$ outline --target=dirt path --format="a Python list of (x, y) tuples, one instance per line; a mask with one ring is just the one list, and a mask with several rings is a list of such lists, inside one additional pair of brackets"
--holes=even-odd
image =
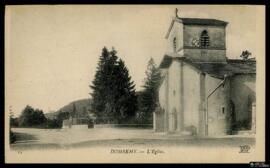
[(248, 137), (231, 137), (229, 136), (221, 138), (202, 138), (187, 136), (182, 136), (175, 134), (170, 135), (154, 133), (151, 129), (143, 129), (121, 128), (109, 128), (87, 129), (43, 129), (32, 129), (18, 128), (12, 130), (16, 133), (24, 134), (23, 133), (31, 135), (36, 138), (33, 140), (22, 140), (15, 143), (10, 146), (14, 149), (58, 149), (63, 149), (93, 147), (118, 147), (127, 146), (150, 147), (154, 147), (167, 146), (169, 147), (178, 146), (189, 147), (187, 146), (206, 147), (204, 146), (211, 147), (223, 146), (226, 147), (235, 147), (239, 148), (240, 145), (251, 145), (251, 146), (255, 144), (255, 139)]

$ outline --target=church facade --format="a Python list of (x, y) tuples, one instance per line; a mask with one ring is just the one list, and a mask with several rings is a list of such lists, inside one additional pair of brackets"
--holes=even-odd
[(153, 122), (155, 132), (170, 132), (182, 134), (187, 134), (207, 136), (218, 135), (238, 134), (242, 132), (247, 132), (254, 135), (256, 128), (256, 63), (255, 59), (229, 59), (226, 55), (226, 28), (228, 23), (224, 21), (212, 19), (186, 18), (179, 18), (177, 15), (172, 21), (166, 36), (168, 43), (168, 51), (163, 58), (159, 66), (162, 76), (162, 80), (159, 90), (159, 106), (154, 113)]

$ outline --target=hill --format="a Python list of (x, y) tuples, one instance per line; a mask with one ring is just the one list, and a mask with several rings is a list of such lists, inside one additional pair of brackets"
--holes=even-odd
[(72, 112), (75, 105), (76, 111), (78, 113), (75, 113), (79, 116), (83, 116), (82, 117), (86, 115), (87, 112), (91, 111), (91, 106), (90, 108), (91, 100), (92, 99), (79, 99), (81, 100), (77, 100), (70, 103), (64, 106), (55, 112), (47, 113), (45, 113), (46, 118), (52, 119), (56, 117), (60, 112)]

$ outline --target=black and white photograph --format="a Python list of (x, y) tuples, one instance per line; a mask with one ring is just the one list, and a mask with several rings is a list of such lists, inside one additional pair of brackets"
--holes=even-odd
[(5, 163), (241, 163), (264, 162), (265, 154), (265, 7), (261, 5), (6, 5), (5, 10)]

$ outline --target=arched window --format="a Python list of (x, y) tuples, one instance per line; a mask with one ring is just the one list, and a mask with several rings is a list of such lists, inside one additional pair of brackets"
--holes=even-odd
[(209, 39), (208, 33), (205, 29), (204, 31), (202, 31), (200, 38), (200, 46), (204, 48), (209, 47), (210, 40)]
[(173, 42), (173, 49), (175, 53), (176, 51), (176, 37), (174, 37)]

